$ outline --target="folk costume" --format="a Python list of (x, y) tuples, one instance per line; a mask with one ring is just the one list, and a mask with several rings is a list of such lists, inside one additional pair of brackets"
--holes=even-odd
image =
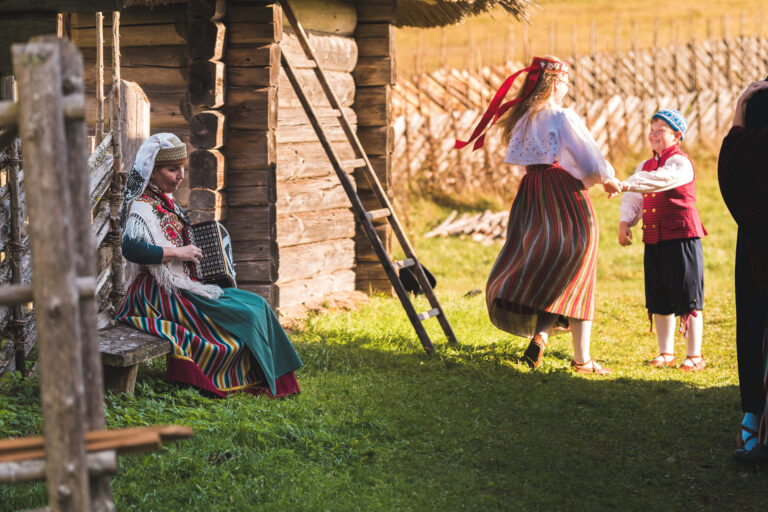
[(300, 392), (294, 373), (303, 364), (270, 307), (263, 298), (247, 291), (204, 284), (199, 281), (193, 263), (177, 261), (163, 262), (163, 247), (181, 247), (190, 244), (188, 216), (171, 195), (164, 193), (148, 180), (156, 164), (186, 159), (186, 145), (173, 134), (161, 133), (149, 137), (140, 148), (126, 184), (121, 220), (123, 253), (128, 261), (128, 288), (116, 319), (147, 333), (167, 339), (173, 348), (167, 369), (168, 379), (191, 384), (222, 398), (235, 390), (278, 397)]
[(747, 451), (757, 444), (764, 449), (768, 442), (768, 421), (766, 403), (768, 399), (768, 351), (766, 345), (768, 329), (768, 242), (764, 233), (768, 209), (762, 192), (768, 184), (764, 154), (764, 148), (768, 147), (768, 91), (751, 96), (746, 105), (745, 127), (734, 125), (723, 141), (718, 160), (718, 176), (720, 188), (725, 203), (738, 226), (735, 265), (736, 320), (736, 340), (741, 404), (744, 414), (742, 441)]
[[(701, 238), (707, 234), (695, 205), (696, 199), (695, 172), (691, 160), (680, 148), (679, 144), (674, 144), (638, 165), (633, 175), (624, 181), (627, 190), (621, 199), (620, 220), (633, 227), (642, 218), (646, 306), (652, 329), (655, 318), (660, 355), (649, 363), (654, 366), (674, 366), (674, 329), (675, 315), (680, 316), (683, 329), (688, 340), (688, 360), (693, 364), (685, 364), (679, 368), (688, 371), (702, 369), (705, 364), (700, 353), (703, 321), (701, 315), (704, 304), (703, 289), (703, 256)], [(662, 119), (676, 132), (681, 132), (681, 142), (687, 127), (686, 119), (677, 111), (664, 109), (656, 113), (651, 119)]]
[[(551, 98), (542, 110), (523, 114), (512, 130), (505, 158), (506, 163), (525, 166), (525, 172), (510, 211), (506, 241), (491, 271), (486, 288), (486, 302), (491, 322), (500, 329), (516, 335), (530, 338), (538, 332), (539, 317), (546, 314), (556, 319), (559, 327), (568, 327), (568, 319), (584, 321), (586, 350), (588, 354), (588, 339), (595, 308), (594, 297), (598, 241), (598, 224), (587, 188), (614, 179), (614, 169), (604, 158), (583, 121), (570, 109), (558, 107)], [(568, 63), (538, 58), (525, 70), (529, 72), (523, 96), (506, 103), (501, 103), (513, 80), (520, 72), (507, 79), (473, 134), (476, 149), (482, 145), (485, 125), (494, 122), (516, 102), (521, 100), (533, 90), (539, 77), (537, 71), (543, 69), (568, 76)], [(531, 343), (540, 344), (531, 366), (538, 366), (546, 339), (540, 342), (537, 335)], [(574, 346), (576, 351), (578, 333), (574, 331)], [(591, 368), (601, 368), (590, 360)], [(459, 142), (456, 147), (467, 144)]]

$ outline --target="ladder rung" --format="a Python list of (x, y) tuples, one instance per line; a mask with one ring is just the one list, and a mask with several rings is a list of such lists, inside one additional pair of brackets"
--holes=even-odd
[(388, 208), (382, 208), (384, 209), (373, 210), (366, 212), (366, 216), (368, 220), (373, 220), (390, 216), (392, 214)]
[(440, 312), (438, 308), (435, 308), (428, 311), (418, 314), (417, 317), (420, 321), (423, 321), (427, 319), (438, 315)]
[(400, 269), (408, 267), (413, 266), (415, 265), (415, 261), (413, 258), (409, 258), (401, 261), (395, 261), (394, 260), (393, 265), (396, 269)]
[(355, 159), (353, 160), (342, 161), (340, 164), (342, 169), (349, 172), (355, 169), (365, 167), (365, 159)]

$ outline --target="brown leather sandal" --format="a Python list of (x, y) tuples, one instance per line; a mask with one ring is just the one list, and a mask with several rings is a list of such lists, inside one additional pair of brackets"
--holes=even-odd
[[(680, 370), (688, 372), (700, 371), (706, 368), (705, 362), (702, 355), (697, 356), (693, 356), (687, 355), (685, 360), (683, 364), (679, 368)], [(689, 365), (684, 365), (685, 361), (689, 361), (693, 364)]]
[[(657, 357), (651, 360), (646, 363), (650, 366), (659, 368), (664, 367), (674, 367), (676, 364), (676, 360), (674, 354), (670, 353), (660, 353)], [(669, 356), (671, 359), (666, 358)]]
[(539, 367), (541, 362), (546, 343), (541, 335), (537, 334), (532, 339), (523, 356), (523, 360), (532, 368), (534, 369)]
[(574, 371), (578, 373), (585, 374), (607, 375), (613, 371), (610, 368), (604, 367), (599, 364), (591, 359), (583, 363), (579, 363), (574, 360), (571, 361), (571, 366)]

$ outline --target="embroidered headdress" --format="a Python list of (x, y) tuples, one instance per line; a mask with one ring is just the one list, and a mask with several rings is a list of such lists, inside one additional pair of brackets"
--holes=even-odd
[(143, 193), (146, 188), (155, 165), (159, 163), (168, 163), (182, 161), (187, 158), (187, 146), (176, 135), (169, 133), (159, 133), (151, 136), (142, 144), (138, 151), (132, 168), (128, 176), (124, 190), (123, 204), (121, 210), (121, 229), (124, 229), (132, 201)]
[[(516, 72), (508, 77), (502, 84), (494, 96), (488, 108), (475, 128), (470, 138), (466, 141), (456, 141), (454, 147), (459, 150), (474, 140), (473, 151), (483, 147), (486, 128), (492, 127), (501, 116), (517, 103), (529, 96), (537, 84), (542, 72), (547, 71), (568, 75), (569, 69), (569, 64), (563, 61), (539, 57), (534, 57), (532, 63), (527, 67)], [(505, 103), (502, 103), (517, 77), (524, 72), (528, 72), (525, 89), (522, 95)]]
[(668, 123), (673, 130), (681, 133), (681, 142), (688, 126), (687, 121), (680, 111), (672, 109), (662, 109), (653, 115), (651, 119), (661, 119)]

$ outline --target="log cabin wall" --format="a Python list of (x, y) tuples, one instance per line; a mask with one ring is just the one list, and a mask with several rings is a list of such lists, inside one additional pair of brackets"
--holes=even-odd
[[(394, 142), (390, 96), (396, 79), (395, 68), (394, 22), (396, 15), (396, 0), (359, 0), (356, 4), (358, 22), (355, 33), (358, 50), (358, 62), (353, 75), (355, 82), (355, 109), (357, 113), (358, 135), (383, 187), (391, 199), (391, 158)], [(359, 225), (356, 234), (356, 286), (358, 290), (392, 293), (392, 287), (372, 247)], [(358, 170), (356, 177), (359, 193), (367, 209), (375, 209), (380, 207), (373, 196), (366, 178)], [(376, 228), (390, 255), (392, 244), (392, 230), (384, 218), (376, 223)]]
[[(321, 298), (330, 293), (355, 290), (355, 220), (350, 208), (350, 203), (285, 73), (281, 71), (279, 76), (276, 142), (277, 155), (276, 178), (276, 232), (279, 251), (278, 288), (280, 309), (290, 314), (291, 309), (308, 300)], [(357, 124), (353, 106), (355, 99), (355, 85), (352, 73), (357, 63), (357, 45), (353, 36), (356, 25), (356, 11), (353, 3), (344, 1), (292, 0), (291, 5), (306, 31), (316, 55), (351, 122)], [(327, 133), (342, 161), (354, 159), (354, 153), (331, 110), (328, 102), (288, 23), (283, 21), (284, 32), (281, 46), (289, 57), (320, 117), (333, 125)]]
[[(121, 79), (138, 83), (150, 101), (150, 120), (152, 133), (165, 131), (174, 133), (185, 142), (189, 142), (189, 106), (187, 100), (188, 64), (186, 54), (188, 19), (188, 10), (186, 4), (172, 4), (154, 8), (134, 7), (122, 9), (120, 19)], [(96, 13), (72, 13), (71, 37), (83, 53), (86, 94), (86, 120), (89, 127), (96, 126)], [(104, 12), (104, 67), (105, 95), (110, 92), (112, 85), (112, 12)], [(189, 195), (188, 179), (175, 195), (180, 203), (187, 207)], [(130, 166), (133, 162), (123, 162), (124, 167)]]

